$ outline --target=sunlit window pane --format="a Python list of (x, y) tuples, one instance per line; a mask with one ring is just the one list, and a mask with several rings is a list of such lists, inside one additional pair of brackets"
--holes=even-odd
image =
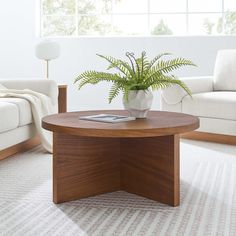
[(227, 34), (232, 35), (236, 34), (236, 0), (145, 0), (39, 0), (41, 3), (41, 36), (68, 36), (91, 35), (183, 35), (187, 34), (194, 35), (208, 35)]
[(225, 21), (221, 22), (223, 26), (222, 29), (223, 33), (226, 34), (236, 34), (236, 11), (232, 12), (226, 12), (224, 15), (224, 20)]
[(43, 36), (71, 36), (75, 35), (76, 31), (75, 20), (75, 16), (44, 16), (43, 21)]
[(236, 11), (236, 0), (224, 0), (224, 7), (226, 11)]
[(42, 0), (42, 7), (44, 15), (70, 15), (75, 14), (76, 10), (76, 0)]
[(222, 0), (188, 0), (188, 5), (190, 13), (191, 12), (221, 12), (222, 10)]
[(221, 34), (222, 32), (222, 18), (221, 14), (193, 14), (189, 16), (189, 34), (194, 35), (206, 35)]
[(147, 15), (114, 15), (113, 18), (113, 25), (117, 32), (120, 32), (120, 34), (131, 35), (143, 35), (147, 34), (147, 25), (148, 19)]
[(81, 14), (110, 14), (111, 12), (112, 0), (78, 0), (78, 13)]
[(110, 16), (93, 15), (87, 16), (89, 15), (83, 15), (79, 17), (78, 24), (78, 34), (81, 35), (106, 35), (111, 33), (112, 31), (111, 19)]
[(113, 6), (113, 13), (147, 13), (148, 9), (148, 1), (146, 0), (115, 0)]
[(171, 12), (185, 12), (186, 10), (186, 0), (163, 0), (150, 0), (150, 12), (153, 13)]
[(151, 15), (150, 20), (151, 35), (182, 35), (186, 33), (186, 18), (185, 14), (179, 14), (161, 15), (157, 14), (155, 15)]

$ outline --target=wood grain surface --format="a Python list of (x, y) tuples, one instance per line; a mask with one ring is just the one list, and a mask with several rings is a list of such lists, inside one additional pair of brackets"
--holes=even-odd
[(25, 151), (33, 148), (41, 143), (39, 136), (38, 135), (34, 137), (23, 142), (17, 144), (5, 149), (0, 151), (0, 160), (4, 159), (15, 154), (20, 152), (24, 152)]
[(236, 136), (231, 135), (227, 135), (211, 133), (195, 131), (193, 131), (185, 134), (181, 134), (181, 138), (197, 140), (202, 141), (212, 142), (231, 145), (236, 145)]
[(104, 113), (109, 114), (116, 114), (127, 115), (126, 111), (88, 111), (86, 112), (79, 112), (65, 113), (49, 116), (44, 118), (42, 124), (44, 128), (53, 131), (53, 202), (58, 203), (65, 202), (112, 191), (123, 190), (143, 196), (173, 206), (178, 206), (180, 201), (179, 170), (179, 133), (184, 133), (198, 128), (199, 124), (198, 118), (188, 115), (177, 113), (153, 111), (149, 112), (147, 119), (142, 119), (114, 124), (80, 120), (78, 116)]
[(59, 203), (73, 200), (98, 194), (120, 190), (120, 139), (98, 138), (79, 137), (71, 135), (56, 133), (54, 133), (53, 140), (54, 140), (53, 147), (53, 200), (55, 203)]
[(144, 138), (122, 139), (121, 144), (121, 189), (131, 193), (134, 193), (150, 199), (174, 206), (178, 206), (180, 201), (179, 194), (180, 190), (179, 181), (179, 135), (172, 135), (170, 136), (165, 136), (153, 138)]
[(58, 111), (59, 113), (63, 113), (67, 112), (67, 85), (58, 85)]
[(48, 116), (43, 118), (42, 123), (43, 128), (55, 132), (60, 132), (75, 135), (94, 137), (152, 137), (177, 134), (188, 132), (197, 129), (199, 126), (199, 119), (193, 116), (180, 113), (157, 111), (149, 111), (147, 119), (137, 119), (133, 121), (130, 121), (118, 123), (109, 123), (80, 120), (79, 117), (81, 116), (105, 113), (105, 114), (109, 114), (128, 115), (127, 111), (113, 110), (109, 110), (105, 111), (95, 111), (73, 112), (59, 114)]

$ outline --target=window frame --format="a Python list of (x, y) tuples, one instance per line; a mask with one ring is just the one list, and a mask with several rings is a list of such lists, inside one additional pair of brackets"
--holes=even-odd
[[(113, 34), (101, 35), (89, 35), (91, 34), (83, 35), (79, 35), (78, 22), (80, 16), (93, 16), (106, 15), (104, 14), (90, 14), (92, 13), (84, 14), (78, 14), (78, 0), (74, 0), (76, 9), (75, 10), (75, 20), (76, 22), (75, 27), (76, 27), (75, 31), (75, 35), (55, 35), (47, 36), (43, 35), (43, 19), (45, 15), (43, 12), (43, 0), (39, 0), (39, 6), (40, 12), (39, 17), (40, 17), (39, 21), (40, 26), (38, 35), (43, 38), (66, 38), (89, 37), (173, 37), (204, 36), (212, 37), (217, 36), (236, 36), (236, 34), (223, 34), (225, 33), (219, 34), (189, 34), (190, 28), (189, 23), (189, 19), (191, 15), (208, 14), (217, 14), (221, 15), (223, 21), (222, 28), (223, 33), (225, 29), (225, 13), (231, 13), (235, 11), (225, 11), (225, 0), (221, 0), (221, 11), (208, 11), (204, 12), (200, 11), (189, 11), (189, 0), (185, 0), (186, 11), (180, 12), (182, 11), (171, 12), (165, 11), (167, 12), (151, 12), (150, 0), (147, 0), (147, 13), (143, 12), (144, 13), (113, 13), (114, 3), (115, 0), (110, 0), (112, 1), (111, 6), (111, 14), (106, 14), (111, 16), (111, 24), (113, 24), (113, 16), (120, 15), (118, 16), (125, 15), (130, 15), (128, 16), (137, 15), (147, 15), (147, 30), (145, 34), (137, 35), (129, 35), (123, 34), (117, 35)], [(153, 15), (179, 15), (185, 15), (186, 20), (185, 21), (185, 34), (155, 35), (151, 34), (151, 24), (150, 17)]]

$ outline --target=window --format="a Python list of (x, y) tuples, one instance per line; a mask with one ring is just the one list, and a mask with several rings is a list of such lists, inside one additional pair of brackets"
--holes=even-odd
[(41, 0), (41, 36), (69, 36), (92, 35), (187, 35), (185, 34), (194, 35), (231, 34), (236, 34), (236, 0), (145, 0)]

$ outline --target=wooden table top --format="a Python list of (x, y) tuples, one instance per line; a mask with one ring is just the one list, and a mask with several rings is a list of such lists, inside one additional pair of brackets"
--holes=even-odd
[(109, 123), (80, 120), (79, 117), (83, 116), (99, 114), (107, 114), (128, 115), (128, 111), (116, 110), (101, 110), (97, 111), (91, 111), (71, 112), (58, 114), (47, 116), (42, 119), (42, 126), (43, 128), (54, 132), (63, 133), (74, 135), (93, 137), (150, 137), (170, 135), (178, 134), (188, 132), (197, 129), (199, 126), (199, 120), (197, 117), (181, 113), (158, 111), (149, 111), (147, 118), (143, 119), (137, 119), (133, 121), (122, 122), (118, 123)]

